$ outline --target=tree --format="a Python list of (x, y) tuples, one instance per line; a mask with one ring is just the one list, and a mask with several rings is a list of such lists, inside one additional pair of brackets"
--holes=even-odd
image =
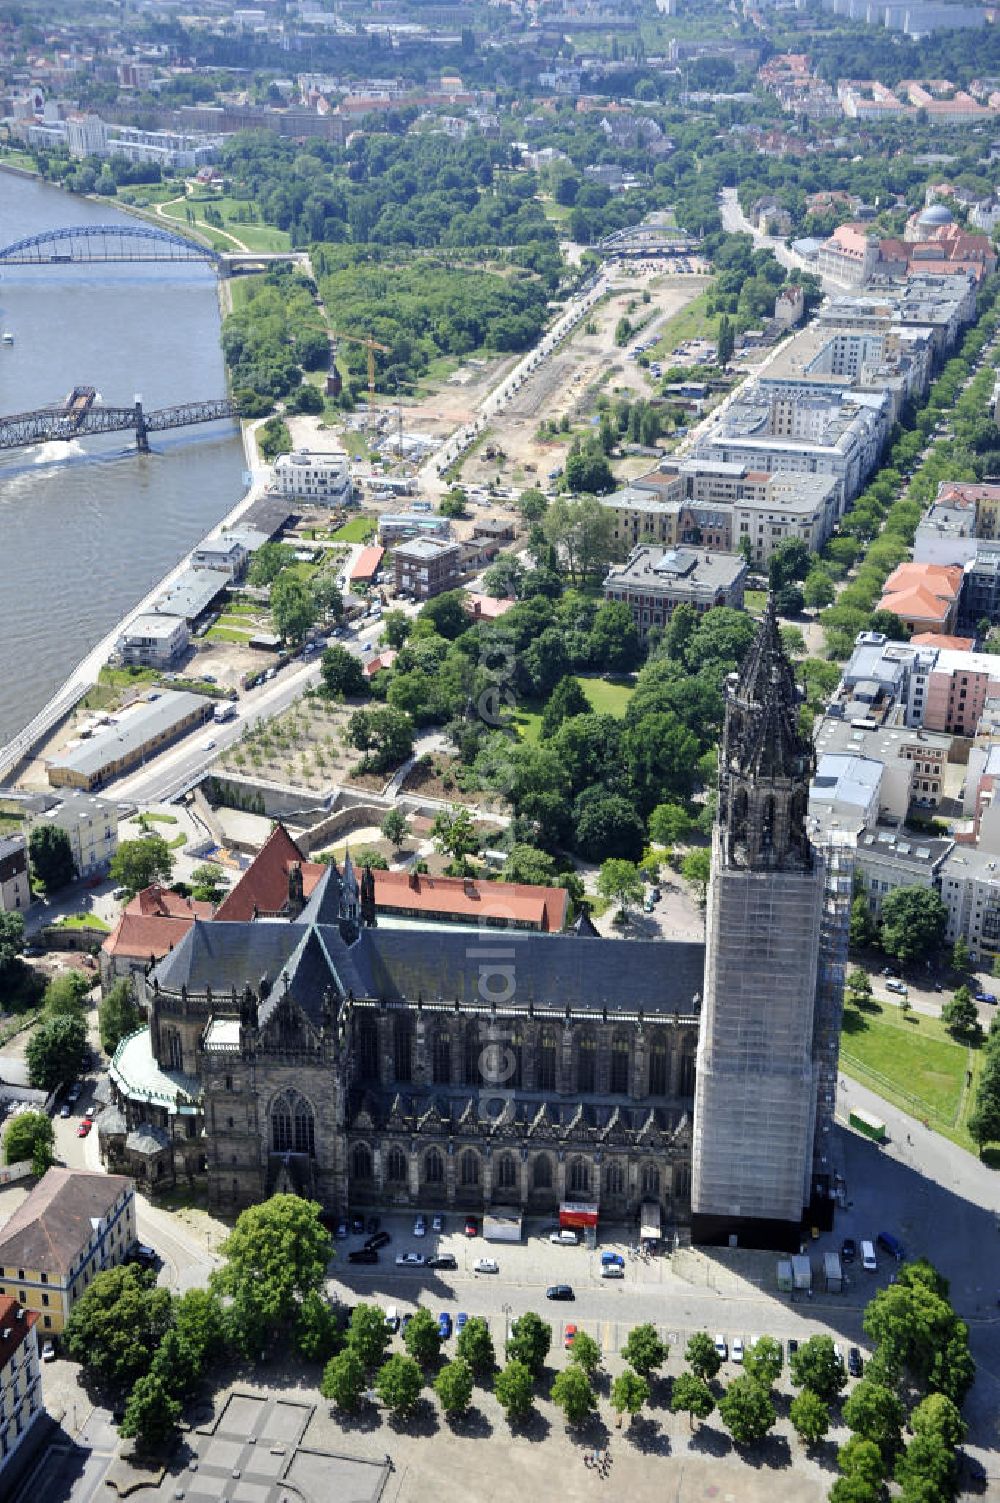
[(855, 967), (848, 975), (845, 984), (849, 1001), (856, 1007), (863, 1008), (870, 1003), (873, 995), (871, 981), (868, 973), (859, 967)]
[(148, 834), (140, 838), (121, 842), (111, 861), (109, 871), (111, 880), (124, 891), (127, 899), (134, 897), (137, 893), (156, 883), (164, 885), (170, 883), (174, 863), (172, 854), (163, 836)]
[(596, 1398), (587, 1375), (581, 1368), (571, 1365), (557, 1374), (550, 1391), (550, 1395), (554, 1403), (563, 1410), (567, 1424), (574, 1425), (582, 1423), (596, 1407)]
[(18, 981), (24, 965), (20, 959), (25, 945), (25, 920), (21, 913), (0, 911), (0, 981), (11, 988)]
[(903, 1265), (894, 1284), (877, 1292), (866, 1308), (862, 1326), (875, 1345), (877, 1357), (886, 1361), (891, 1369), (901, 1373), (905, 1368), (914, 1387), (943, 1394), (960, 1405), (973, 1381), (975, 1370), (968, 1344), (968, 1328), (949, 1303), (947, 1282), (924, 1259)]
[(390, 1342), (390, 1334), (386, 1324), (384, 1311), (378, 1306), (361, 1302), (355, 1306), (351, 1313), (347, 1339), (349, 1348), (355, 1352), (365, 1369), (370, 1370), (378, 1366), (382, 1361)]
[(693, 1372), (683, 1372), (673, 1382), (671, 1396), (671, 1408), (673, 1412), (688, 1412), (690, 1425), (693, 1431), (695, 1419), (704, 1420), (711, 1414), (715, 1407), (715, 1399), (705, 1379)]
[(853, 899), (850, 911), (849, 928), (849, 945), (852, 950), (868, 948), (874, 941), (877, 933), (877, 928), (866, 898), (861, 894)]
[(765, 1335), (760, 1337), (752, 1346), (746, 1349), (744, 1357), (745, 1372), (765, 1389), (771, 1389), (783, 1369), (783, 1352), (781, 1343), (774, 1338)]
[(622, 1359), (643, 1377), (648, 1378), (665, 1363), (669, 1355), (669, 1347), (659, 1336), (654, 1325), (649, 1322), (632, 1328), (621, 1350)]
[(354, 1347), (349, 1345), (341, 1353), (330, 1360), (325, 1367), (320, 1386), (320, 1393), (340, 1409), (349, 1411), (356, 1408), (367, 1386), (365, 1366)]
[(566, 720), (590, 713), (590, 704), (578, 679), (572, 675), (566, 675), (557, 682), (546, 704), (543, 712), (540, 732), (541, 738), (546, 740), (552, 737)]
[(723, 314), (719, 322), (717, 337), (717, 357), (719, 365), (725, 370), (732, 358), (735, 347), (735, 329), (727, 315)]
[(354, 711), (348, 724), (348, 741), (364, 754), (361, 768), (366, 771), (383, 772), (398, 765), (411, 755), (413, 747), (413, 723), (410, 716), (389, 706), (369, 710), (365, 709)]
[(601, 787), (596, 785), (585, 790), (576, 801), (574, 809), (575, 847), (587, 860), (602, 860), (612, 855), (628, 861), (636, 861), (641, 854), (644, 842), (643, 823), (631, 800), (619, 794), (606, 794)]
[(191, 872), (190, 881), (192, 888), (191, 895), (195, 900), (212, 904), (218, 904), (226, 891), (226, 885), (220, 868), (212, 862), (204, 862), (196, 866)]
[(384, 817), (380, 828), (382, 834), (390, 843), (395, 851), (400, 851), (409, 833), (409, 822), (402, 809), (394, 806), (388, 809)]
[(984, 1146), (990, 1142), (1000, 1140), (1000, 1047), (993, 1044), (994, 1035), (991, 1031), (990, 1041), (977, 1088), (973, 1109), (968, 1119), (968, 1128), (970, 1135), (977, 1144), (981, 1157)]
[(689, 837), (693, 827), (693, 820), (682, 805), (668, 802), (657, 805), (650, 815), (648, 824), (650, 839), (656, 843), (669, 848)]
[(838, 1467), (844, 1476), (854, 1478), (871, 1487), (877, 1487), (883, 1482), (885, 1475), (885, 1464), (880, 1450), (874, 1443), (859, 1436), (854, 1435), (838, 1449)]
[(187, 1399), (196, 1390), (201, 1373), (201, 1366), (197, 1352), (175, 1328), (171, 1327), (165, 1334), (156, 1351), (149, 1372), (160, 1380), (169, 1394)]
[(412, 1411), (418, 1401), (423, 1385), (423, 1379), (419, 1365), (411, 1357), (395, 1354), (388, 1359), (379, 1370), (374, 1385), (380, 1399), (394, 1414), (402, 1416)]
[(141, 1026), (142, 1016), (134, 997), (131, 981), (127, 978), (120, 978), (112, 986), (99, 1005), (98, 1016), (101, 1044), (106, 1054), (112, 1056), (121, 1040)]
[(483, 593), (495, 599), (518, 598), (525, 572), (524, 563), (513, 553), (500, 553), (491, 566), (484, 571), (482, 578)]
[(431, 830), (431, 836), (439, 850), (448, 854), (459, 861), (480, 850), (480, 839), (476, 832), (469, 810), (461, 805), (436, 813)]
[(278, 1194), (243, 1211), (221, 1248), (226, 1263), (212, 1275), (212, 1287), (222, 1295), (231, 1297), (230, 1320), (239, 1345), (247, 1355), (261, 1355), (272, 1341), (294, 1321), (306, 1297), (323, 1289), (332, 1247), (331, 1237), (321, 1222), (321, 1206), (294, 1194)]
[(524, 1365), (534, 1377), (542, 1370), (551, 1345), (552, 1335), (551, 1327), (534, 1312), (530, 1311), (512, 1322), (506, 1346), (506, 1355), (509, 1363), (513, 1361)]
[(156, 1287), (156, 1274), (132, 1264), (123, 1264), (98, 1273), (72, 1309), (65, 1331), (67, 1351), (96, 1382), (112, 1388), (125, 1389), (149, 1369), (154, 1354), (171, 1323), (171, 1298), (168, 1290)]
[(914, 1438), (896, 1463), (896, 1480), (911, 1490), (920, 1480), (928, 1481), (938, 1488), (942, 1496), (949, 1499), (954, 1496), (957, 1471), (957, 1452), (965, 1437), (966, 1427), (957, 1406), (941, 1393), (930, 1395), (917, 1405), (909, 1418)]
[(649, 1400), (650, 1392), (650, 1383), (631, 1368), (626, 1368), (612, 1383), (610, 1395), (611, 1406), (618, 1415), (627, 1413), (633, 1418)]
[(338, 622), (343, 618), (344, 612), (343, 594), (332, 573), (326, 572), (314, 575), (308, 585), (317, 611), (323, 616)]
[(53, 977), (46, 987), (43, 997), (43, 1012), (45, 1020), (60, 1017), (82, 1019), (86, 1018), (86, 1002), (91, 986), (90, 978), (83, 973), (73, 970)]
[[(859, 1476), (850, 1477), (840, 1477), (835, 1480), (829, 1494), (829, 1503), (881, 1503), (885, 1493), (881, 1484), (873, 1486)], [(929, 1503), (929, 1500), (921, 1500), (921, 1503)]]
[(813, 568), (807, 575), (803, 583), (803, 597), (805, 605), (814, 609), (820, 609), (830, 605), (835, 598), (835, 588), (833, 582), (828, 573), (820, 568)]
[(160, 1375), (150, 1372), (136, 1381), (129, 1396), (120, 1428), (121, 1435), (126, 1438), (134, 1438), (140, 1450), (150, 1453), (162, 1452), (175, 1439), (182, 1406), (171, 1394)]
[(947, 1030), (952, 1036), (961, 1041), (975, 1041), (983, 1034), (976, 1004), (973, 1000), (968, 985), (961, 985), (942, 1009), (941, 1018)]
[(457, 1355), (466, 1362), (475, 1375), (482, 1376), (491, 1373), (495, 1365), (495, 1353), (487, 1319), (473, 1316), (468, 1321), (458, 1336), (456, 1344)]
[(56, 1016), (40, 1023), (29, 1038), (25, 1051), (31, 1085), (49, 1092), (79, 1074), (89, 1057), (86, 1021), (79, 1016)]
[(29, 857), (32, 872), (48, 893), (54, 892), (67, 885), (76, 878), (76, 870), (68, 833), (58, 826), (47, 824), (38, 824), (31, 829), (28, 845)]
[(847, 1380), (843, 1363), (835, 1352), (832, 1337), (816, 1335), (803, 1342), (790, 1358), (791, 1381), (794, 1386), (800, 1388), (808, 1387), (826, 1402), (832, 1401), (845, 1385)]
[(721, 1358), (715, 1348), (714, 1342), (707, 1332), (695, 1332), (688, 1340), (685, 1351), (685, 1359), (694, 1374), (707, 1382), (715, 1377), (721, 1365)]
[(473, 1373), (468, 1363), (460, 1357), (442, 1368), (434, 1383), (434, 1389), (441, 1403), (443, 1411), (450, 1416), (464, 1414), (468, 1408), (471, 1401), (473, 1390)]
[(513, 846), (508, 853), (502, 872), (503, 881), (532, 885), (548, 886), (554, 883), (556, 876), (556, 863), (554, 858), (530, 845), (519, 843)]
[(404, 646), (410, 634), (412, 627), (411, 619), (401, 610), (397, 609), (386, 612), (382, 619), (382, 631), (383, 639), (391, 649), (398, 651)]
[(595, 1339), (585, 1332), (578, 1330), (570, 1347), (569, 1362), (578, 1366), (587, 1374), (588, 1378), (593, 1376), (601, 1364), (602, 1356), (600, 1345)]
[(785, 538), (773, 551), (768, 563), (768, 576), (770, 589), (776, 593), (789, 584), (806, 578), (814, 558), (806, 544), (799, 538)]
[(733, 1380), (718, 1404), (719, 1414), (736, 1445), (747, 1445), (760, 1440), (776, 1423), (776, 1413), (770, 1397), (751, 1377), (744, 1375)]
[(404, 1344), (409, 1355), (424, 1367), (437, 1360), (441, 1347), (441, 1337), (437, 1322), (429, 1309), (421, 1306), (415, 1313), (404, 1334)]
[(953, 946), (951, 960), (952, 968), (961, 975), (967, 973), (970, 967), (971, 959), (969, 948), (965, 938), (960, 935)]
[(590, 656), (593, 666), (611, 673), (626, 673), (635, 668), (641, 657), (641, 645), (638, 630), (630, 607), (623, 601), (610, 601), (600, 606), (595, 615), (589, 638)]
[(904, 962), (922, 960), (938, 952), (944, 937), (947, 921), (947, 910), (940, 896), (932, 890), (918, 887), (901, 887), (887, 894), (881, 903), (881, 945), (885, 952)]
[(3, 1138), (4, 1162), (10, 1164), (31, 1161), (32, 1173), (39, 1176), (45, 1173), (54, 1161), (54, 1135), (53, 1124), (47, 1113), (39, 1111), (25, 1111), (17, 1114), (10, 1119), (5, 1129)]
[(247, 580), (250, 585), (256, 587), (265, 587), (274, 582), (283, 569), (295, 562), (295, 549), (286, 544), (267, 542), (257, 549), (253, 555), (248, 571)]
[(829, 1408), (817, 1394), (806, 1388), (793, 1399), (789, 1411), (789, 1417), (794, 1428), (801, 1439), (809, 1446), (817, 1445), (828, 1433), (830, 1422)]
[(643, 882), (634, 863), (613, 857), (602, 864), (597, 881), (597, 890), (600, 895), (612, 903), (616, 903), (627, 923), (629, 909), (642, 900)]
[(293, 644), (301, 643), (317, 618), (317, 607), (309, 587), (300, 579), (291, 573), (285, 572), (278, 576), (270, 588), (270, 608), (275, 629), (282, 639)]
[(175, 1300), (173, 1329), (195, 1355), (199, 1368), (211, 1363), (224, 1351), (227, 1341), (225, 1317), (219, 1298), (209, 1289), (193, 1288)]
[(494, 1392), (497, 1400), (504, 1410), (509, 1421), (526, 1417), (532, 1410), (534, 1402), (533, 1373), (522, 1361), (515, 1359), (508, 1361), (506, 1366), (497, 1374), (494, 1385)]
[(364, 673), (362, 661), (338, 642), (324, 650), (321, 660), (321, 676), (324, 694), (332, 698), (359, 698), (367, 695), (370, 687)]
[(517, 503), (523, 520), (530, 525), (541, 520), (544, 516), (548, 506), (548, 502), (543, 492), (538, 487), (529, 487), (522, 491)]
[(684, 880), (695, 889), (700, 903), (705, 903), (711, 868), (711, 858), (709, 849), (702, 847), (690, 851), (684, 858), (681, 865), (681, 873)]
[(896, 1393), (889, 1388), (868, 1378), (859, 1381), (843, 1404), (843, 1420), (852, 1431), (888, 1451), (898, 1446), (903, 1418), (903, 1407)]
[(325, 1363), (335, 1354), (343, 1343), (340, 1326), (336, 1311), (320, 1291), (312, 1290), (303, 1298), (295, 1318), (295, 1345), (305, 1360)]
[(466, 492), (460, 487), (455, 486), (440, 500), (438, 508), (440, 515), (450, 519), (462, 519), (466, 514), (466, 505), (467, 499)]

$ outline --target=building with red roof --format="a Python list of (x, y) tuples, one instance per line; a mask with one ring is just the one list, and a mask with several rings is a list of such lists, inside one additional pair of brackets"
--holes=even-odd
[(362, 549), (350, 572), (350, 580), (354, 583), (372, 583), (381, 565), (385, 551), (381, 546), (373, 545)]
[(188, 898), (155, 884), (136, 895), (126, 906), (113, 930), (101, 946), (100, 971), (103, 986), (107, 989), (116, 980), (141, 973), (150, 963), (165, 956), (183, 936), (197, 918), (212, 918), (213, 904)]
[(941, 634), (950, 634), (955, 623), (964, 572), (960, 567), (925, 563), (908, 562), (899, 565), (886, 581), (882, 597), (877, 608), (894, 613), (911, 633), (931, 632)]
[(11, 1497), (15, 1467), (19, 1471), (29, 1449), (24, 1447), (30, 1436), (33, 1441), (41, 1432), (34, 1427), (45, 1412), (42, 1390), (36, 1325), (40, 1317), (37, 1311), (27, 1309), (10, 1295), (0, 1296), (0, 1467), (0, 1495)]

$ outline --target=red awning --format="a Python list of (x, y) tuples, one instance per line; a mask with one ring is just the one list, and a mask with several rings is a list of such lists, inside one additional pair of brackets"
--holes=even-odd
[(568, 1228), (596, 1227), (598, 1223), (598, 1206), (588, 1203), (573, 1203), (567, 1202), (560, 1205), (559, 1215), (560, 1227)]

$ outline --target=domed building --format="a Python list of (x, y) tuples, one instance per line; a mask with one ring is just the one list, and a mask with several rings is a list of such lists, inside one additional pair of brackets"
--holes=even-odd
[(942, 229), (955, 224), (953, 212), (943, 203), (935, 202), (910, 217), (905, 228), (904, 239), (908, 242), (916, 242), (934, 239)]

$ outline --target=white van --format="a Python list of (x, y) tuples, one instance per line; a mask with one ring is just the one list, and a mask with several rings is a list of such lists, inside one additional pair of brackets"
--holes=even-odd
[(550, 1234), (550, 1242), (555, 1244), (566, 1245), (578, 1245), (579, 1240), (577, 1232), (571, 1229), (565, 1228)]
[(874, 1246), (872, 1242), (868, 1240), (861, 1240), (861, 1252), (862, 1266), (865, 1271), (873, 1272), (877, 1271), (877, 1264)]

